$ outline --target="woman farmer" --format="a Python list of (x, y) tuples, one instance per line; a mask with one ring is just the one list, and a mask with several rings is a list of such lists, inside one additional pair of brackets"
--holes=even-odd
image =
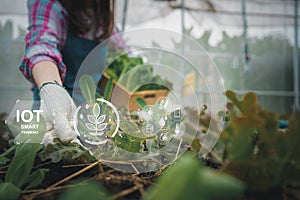
[[(71, 126), (70, 120), (76, 108), (71, 96), (76, 74), (82, 62), (89, 52), (101, 42), (111, 36), (114, 32), (114, 0), (28, 0), (29, 20), (29, 31), (26, 36), (26, 41), (25, 54), (20, 65), (20, 69), (26, 78), (34, 84), (33, 91), (35, 101), (42, 100), (46, 109), (53, 114), (45, 113), (46, 122), (55, 122), (54, 129), (61, 141), (68, 142), (77, 137)], [(122, 39), (116, 39), (118, 43), (122, 43)]]

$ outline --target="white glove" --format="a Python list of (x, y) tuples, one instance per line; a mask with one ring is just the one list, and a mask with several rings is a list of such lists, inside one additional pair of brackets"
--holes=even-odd
[(75, 132), (72, 127), (72, 119), (74, 114), (76, 110), (76, 107), (72, 99), (66, 90), (61, 86), (55, 83), (49, 83), (41, 87), (40, 92), (40, 97), (43, 102), (40, 109), (44, 111), (43, 114), (47, 123), (52, 123), (53, 127), (54, 127), (54, 131), (58, 136), (61, 141), (65, 143), (69, 142), (76, 138), (77, 134)]

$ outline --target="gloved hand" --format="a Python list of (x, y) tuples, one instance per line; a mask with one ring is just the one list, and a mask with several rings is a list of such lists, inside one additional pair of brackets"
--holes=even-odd
[(51, 123), (54, 128), (54, 131), (62, 142), (65, 143), (69, 142), (76, 138), (77, 134), (72, 127), (71, 121), (76, 110), (76, 107), (72, 99), (68, 93), (63, 87), (58, 84), (54, 83), (46, 83), (41, 87), (40, 92), (40, 97), (43, 102), (41, 105), (41, 110), (45, 111), (43, 114), (47, 123)]

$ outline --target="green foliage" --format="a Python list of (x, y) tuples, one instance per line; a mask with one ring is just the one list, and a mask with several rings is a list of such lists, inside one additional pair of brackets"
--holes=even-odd
[(14, 200), (18, 199), (18, 198), (21, 194), (22, 190), (14, 185), (14, 184), (7, 182), (3, 182), (5, 183), (0, 183), (0, 196), (1, 198), (5, 198), (7, 200)]
[[(141, 152), (145, 150), (145, 142), (148, 140), (157, 140), (159, 136), (155, 135), (145, 135), (141, 124), (139, 124), (139, 117), (132, 121), (132, 116), (128, 116), (127, 111), (124, 111), (127, 113), (122, 113), (124, 118), (120, 122), (120, 127), (117, 134), (113, 137), (112, 137), (114, 130), (114, 124), (111, 125), (110, 130), (106, 131), (106, 136), (108, 136), (113, 143), (118, 147), (130, 152)], [(70, 161), (75, 159), (72, 156), (70, 160), (70, 154), (65, 152), (76, 151), (77, 147), (60, 147), (59, 143), (57, 144), (48, 146), (40, 155), (43, 160), (50, 159), (54, 162), (58, 162), (62, 159)], [(157, 122), (165, 115), (165, 111), (159, 108), (160, 102), (159, 102), (152, 106), (153, 112), (153, 119)], [(109, 100), (112, 92), (113, 86), (113, 81), (111, 77), (107, 82), (104, 93), (104, 99)], [(177, 120), (173, 119), (173, 114), (171, 113), (166, 124), (166, 129), (175, 129), (175, 123), (180, 122), (184, 119)], [(146, 112), (149, 108), (145, 101), (141, 98), (137, 98), (136, 101)], [(89, 75), (85, 75), (85, 79), (92, 79), (87, 77)], [(85, 90), (85, 86), (80, 89)], [(109, 113), (110, 116), (114, 113)], [(74, 154), (78, 156), (78, 153)], [(105, 110), (105, 105), (103, 109)], [(174, 130), (171, 131), (174, 132)]]
[(17, 145), (16, 149), (15, 154), (10, 164), (7, 172), (5, 176), (5, 182), (0, 183), (0, 197), (4, 197), (6, 199), (17, 199), (20, 195), (23, 188), (28, 189), (33, 188), (39, 185), (44, 179), (45, 174), (50, 170), (42, 168), (30, 173), (32, 169), (37, 152), (40, 150), (41, 146), (40, 144), (32, 144), (24, 143)]
[(30, 189), (35, 187), (42, 183), (43, 179), (44, 181), (45, 175), (48, 171), (49, 173), (49, 169), (48, 169), (40, 168), (42, 169), (38, 169), (31, 174), (29, 175), (28, 180), (27, 180), (29, 184), (28, 185), (26, 188), (26, 189)]
[(88, 150), (79, 144), (77, 143), (73, 143), (63, 144), (60, 140), (56, 138), (53, 144), (48, 144), (47, 147), (40, 152), (39, 155), (42, 161), (49, 159), (54, 163), (56, 163), (62, 160), (65, 162), (70, 163), (90, 163), (95, 161), (95, 158), (90, 154)]
[[(153, 75), (151, 79), (149, 79), (149, 83), (143, 85), (137, 89), (138, 91), (151, 90), (156, 90), (172, 88), (172, 84), (166, 80), (163, 79), (158, 75), (154, 76)], [(143, 79), (141, 80), (145, 80), (147, 79)]]
[(2, 155), (0, 155), (0, 166), (5, 166), (6, 164), (9, 160), (9, 159)]
[(229, 90), (226, 94), (233, 104), (228, 106), (230, 119), (228, 127), (222, 133), (221, 138), (226, 147), (226, 151), (225, 158), (230, 161), (225, 170), (225, 171), (245, 181), (249, 184), (250, 189), (256, 189), (263, 190), (272, 187), (281, 187), (287, 182), (299, 181), (300, 177), (300, 159), (299, 155), (300, 151), (297, 147), (300, 143), (300, 128), (299, 126), (300, 118), (297, 113), (291, 120), (289, 124), (291, 124), (288, 130), (282, 130), (278, 129), (278, 116), (274, 113), (263, 109), (258, 105), (257, 96), (253, 93), (249, 93), (244, 96), (242, 100), (237, 99), (236, 95)]
[(13, 183), (16, 187), (21, 187), (28, 182), (28, 178), (31, 171), (32, 167), (33, 166), (36, 154), (41, 147), (41, 145), (39, 144), (30, 144), (24, 143), (19, 145), (18, 145), (14, 156), (5, 177), (5, 181), (8, 182)]
[(233, 137), (227, 145), (227, 151), (230, 159), (235, 160), (241, 160), (251, 158), (253, 149), (252, 137), (254, 137), (255, 132), (259, 126), (261, 126), (263, 122), (256, 114), (258, 106), (257, 103), (257, 98), (254, 93), (250, 93), (246, 94), (242, 100), (238, 100), (234, 92), (228, 91), (227, 90), (226, 95), (234, 104), (239, 110), (243, 116), (232, 119), (230, 126), (227, 129), (228, 134)]
[(113, 58), (115, 57), (109, 58), (108, 59), (108, 64), (109, 66), (107, 70), (106, 71), (114, 80), (118, 81), (119, 77), (120, 77), (136, 66), (143, 64), (143, 61), (141, 57), (129, 57), (128, 54), (125, 53), (116, 59)]
[(79, 86), (83, 96), (84, 96), (88, 103), (91, 104), (95, 102), (96, 85), (95, 84), (93, 78), (89, 75), (86, 74), (81, 76), (79, 82)]
[(121, 121), (120, 124), (120, 129), (122, 133), (118, 134), (113, 138), (114, 144), (123, 149), (130, 152), (141, 152), (144, 150), (143, 143), (147, 140), (156, 138), (156, 135), (152, 135), (148, 136), (143, 133), (137, 124), (131, 122), (125, 121)]
[[(9, 131), (5, 123), (5, 120), (7, 116), (5, 113), (0, 113), (0, 152), (1, 152), (5, 151), (8, 146), (9, 146), (8, 143), (8, 139), (10, 135), (9, 136)], [(1, 163), (1, 160), (0, 162)], [(1, 167), (1, 164), (0, 165)]]
[(6, 157), (14, 153), (16, 149), (16, 146), (18, 145), (13, 144), (13, 146), (12, 146), (0, 155), (0, 166), (5, 166), (10, 159), (9, 159)]
[[(217, 141), (219, 138), (219, 131), (218, 120), (214, 119), (214, 118), (208, 110), (207, 112), (207, 106), (203, 105), (200, 111), (200, 114), (197, 110), (186, 107), (185, 110), (185, 134), (189, 135), (191, 143), (190, 148), (193, 152), (199, 153), (199, 149), (206, 151), (208, 154), (205, 156), (210, 160), (216, 163), (221, 163), (223, 159), (224, 145), (223, 143), (217, 143), (211, 150), (211, 147), (208, 147), (206, 142), (210, 143), (212, 141)], [(209, 131), (209, 137), (206, 136)]]
[[(166, 144), (158, 138), (162, 135), (164, 135), (171, 140), (172, 140), (175, 133), (176, 123), (183, 123), (184, 118), (181, 114), (181, 118), (174, 118), (174, 112), (167, 113), (165, 109), (160, 109), (161, 104), (165, 102), (158, 102), (151, 106), (151, 119), (143, 119), (136, 116), (132, 115), (130, 119), (126, 118), (121, 121), (120, 126), (121, 131), (120, 135), (114, 138), (114, 142), (120, 147), (124, 148), (128, 151), (136, 152), (149, 151), (154, 147), (157, 149), (162, 147)], [(137, 98), (136, 101), (141, 108), (142, 108), (142, 112), (147, 113), (150, 108), (142, 98)], [(155, 131), (153, 134), (146, 134), (144, 129), (147, 123), (150, 123)], [(162, 127), (159, 126), (159, 121), (164, 118), (168, 120), (165, 120), (165, 125)], [(132, 120), (135, 116), (136, 120)]]
[[(300, 176), (300, 147), (300, 113), (296, 113), (290, 118), (288, 130), (278, 130), (278, 117), (275, 113), (265, 110), (259, 106), (257, 96), (253, 93), (248, 93), (240, 100), (235, 93), (227, 90), (226, 95), (231, 102), (227, 105), (228, 112), (220, 113), (228, 119), (228, 126), (223, 130), (220, 143), (214, 149), (225, 146), (224, 158), (226, 162), (221, 171), (213, 171), (203, 167), (198, 159), (190, 155), (183, 156), (160, 177), (155, 185), (146, 193), (145, 200), (153, 199), (237, 199), (241, 197), (246, 185), (236, 178), (247, 182), (249, 189), (262, 190), (272, 187), (281, 187), (288, 183), (294, 183), (299, 184)], [(0, 165), (5, 165), (9, 162), (8, 155), (16, 151), (8, 169), (4, 182), (0, 183), (0, 197), (7, 199), (16, 199), (21, 195), (22, 189), (31, 189), (41, 184), (49, 169), (38, 169), (32, 173), (32, 168), (37, 153), (42, 146), (38, 144), (20, 144), (12, 147), (0, 156)], [(122, 116), (119, 132), (111, 140), (118, 147), (131, 152), (143, 152), (148, 141), (157, 141), (158, 134), (145, 136), (137, 119)], [(53, 144), (49, 144), (39, 155), (42, 161), (49, 159), (53, 162), (58, 162), (62, 160), (69, 163), (90, 163), (96, 161), (87, 149), (76, 143), (62, 144), (59, 139), (55, 139)], [(76, 188), (69, 189), (62, 195), (60, 199), (106, 199), (110, 198), (98, 183), (79, 184)], [(204, 109), (200, 114), (192, 110), (187, 109), (186, 117), (190, 120), (186, 129), (188, 133), (194, 127), (210, 125), (211, 116), (207, 116)], [(157, 122), (166, 112), (158, 108), (160, 104), (156, 103), (151, 108), (153, 112), (152, 119)], [(173, 113), (171, 113), (164, 128), (169, 132), (174, 131)], [(199, 139), (194, 139), (191, 145), (191, 150), (198, 152), (201, 146)], [(147, 112), (148, 107), (143, 99), (136, 99), (137, 103)], [(98, 117), (101, 111), (96, 106), (93, 111)], [(112, 78), (110, 82), (107, 91), (112, 89)], [(109, 99), (111, 92), (107, 92), (104, 96)], [(183, 116), (177, 123), (184, 121)], [(106, 135), (111, 136), (109, 131)], [(154, 142), (158, 148), (158, 144)]]
[(160, 199), (169, 199), (176, 200), (187, 199), (191, 200), (196, 199), (236, 199), (240, 198), (243, 193), (245, 186), (242, 182), (235, 178), (225, 174), (221, 174), (200, 165), (200, 161), (190, 155), (186, 155), (181, 158), (172, 166), (168, 169), (166, 173), (161, 176), (156, 184), (150, 190), (146, 195), (145, 200)]
[[(46, 149), (41, 152), (40, 156), (42, 160), (51, 159), (52, 162), (58, 162), (63, 159), (64, 161), (71, 162), (92, 162), (95, 158), (90, 155), (88, 151), (81, 146), (75, 143), (71, 144), (63, 145), (58, 139), (55, 144), (49, 144)], [(128, 151), (133, 152), (139, 152), (143, 151), (143, 142), (148, 139), (153, 137), (145, 136), (138, 126), (138, 125), (127, 120), (120, 121), (120, 128), (119, 133), (115, 137), (111, 138), (115, 145)], [(85, 94), (84, 90), (88, 87), (92, 86), (94, 89), (94, 82), (93, 84), (92, 79), (89, 75), (85, 75), (81, 78), (81, 82), (82, 86), (81, 89), (83, 94)], [(111, 96), (113, 88), (113, 80), (114, 79), (110, 78), (107, 83), (104, 92), (104, 99), (109, 100)], [(93, 110), (93, 114), (94, 113), (100, 114), (100, 108), (96, 106), (97, 110)], [(91, 98), (90, 91), (84, 98)], [(112, 134), (109, 130), (106, 134), (110, 137)], [(104, 105), (104, 111), (106, 108)], [(113, 128), (110, 130), (114, 130)]]
[(144, 99), (140, 97), (139, 97), (135, 99), (136, 103), (138, 104), (141, 109), (143, 109), (148, 110), (148, 106)]
[(150, 82), (153, 76), (153, 69), (151, 65), (137, 65), (130, 69), (129, 69), (125, 67), (124, 70), (119, 78), (119, 82), (124, 86), (130, 91), (135, 91), (139, 89), (139, 85), (143, 85), (146, 83)]
[(110, 78), (107, 82), (105, 87), (104, 94), (104, 99), (109, 101), (111, 97), (113, 89), (113, 78)]
[(96, 182), (90, 182), (86, 183), (82, 183), (75, 187), (67, 190), (61, 195), (59, 199), (64, 200), (80, 200), (84, 199), (93, 200), (106, 200), (111, 199), (105, 190)]
[[(159, 75), (153, 76), (153, 66), (143, 63), (142, 57), (130, 57), (125, 53), (120, 56), (114, 60), (111, 58), (108, 59), (108, 67), (105, 72), (110, 76), (113, 80), (118, 81), (130, 91), (156, 90), (162, 89), (166, 89), (166, 87), (171, 87), (171, 82), (170, 84), (167, 80), (163, 80)], [(136, 89), (137, 84), (143, 85)]]

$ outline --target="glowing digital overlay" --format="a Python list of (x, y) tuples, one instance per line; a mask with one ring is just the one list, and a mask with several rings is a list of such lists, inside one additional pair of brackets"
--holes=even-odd
[[(87, 57), (82, 64), (77, 75), (73, 92), (74, 96), (83, 96), (79, 86), (80, 78), (84, 75), (89, 75), (93, 78), (95, 85), (99, 86), (99, 93), (104, 93), (103, 78), (106, 84), (109, 78), (107, 71), (110, 65), (120, 61), (125, 56), (142, 60), (137, 66), (129, 70), (124, 70), (118, 80), (114, 82), (114, 86), (107, 106), (104, 101), (97, 101), (93, 104), (89, 105), (84, 101), (73, 100), (80, 106), (79, 110), (80, 114), (75, 115), (76, 122), (85, 121), (80, 125), (82, 130), (77, 130), (78, 134), (84, 143), (91, 151), (95, 157), (107, 165), (120, 170), (136, 173), (154, 171), (173, 162), (185, 152), (195, 137), (199, 137), (201, 130), (198, 119), (194, 117), (196, 113), (200, 113), (203, 106), (207, 107), (213, 119), (205, 134), (200, 139), (201, 144), (200, 155), (205, 156), (212, 150), (218, 139), (224, 124), (224, 119), (217, 116), (218, 111), (224, 111), (226, 100), (224, 94), (225, 89), (223, 79), (217, 67), (204, 49), (193, 39), (183, 34), (168, 30), (154, 29), (137, 29), (115, 35), (98, 45)], [(163, 90), (143, 92), (138, 89), (150, 84), (163, 86)], [(92, 110), (96, 103), (100, 108), (105, 107), (105, 112), (94, 114)], [(115, 43), (116, 38), (122, 38), (127, 46), (121, 46)], [(160, 80), (148, 78), (149, 71), (155, 76), (160, 76)], [(142, 99), (147, 105), (143, 107), (137, 103), (137, 98)], [(100, 130), (95, 134), (96, 128)], [(212, 123), (217, 121), (217, 126)], [(92, 121), (94, 126), (89, 125)]]
[[(192, 38), (174, 31), (148, 28), (129, 31), (115, 35), (104, 41), (91, 51), (80, 67), (74, 83), (73, 99), (77, 106), (72, 119), (68, 119), (81, 142), (97, 159), (111, 167), (127, 172), (138, 173), (154, 171), (172, 163), (188, 149), (195, 137), (199, 137), (201, 145), (200, 155), (205, 156), (211, 151), (218, 139), (224, 124), (224, 119), (219, 117), (217, 113), (224, 110), (226, 102), (224, 94), (225, 89), (222, 77), (217, 67), (204, 49)], [(15, 143), (44, 143), (44, 134), (56, 124), (44, 119), (45, 112), (49, 114), (47, 110), (33, 109), (32, 105), (43, 102), (17, 101), (6, 122), (15, 139)], [(116, 63), (120, 66), (121, 74), (118, 80), (114, 80), (108, 99), (104, 99), (110, 77), (107, 69)], [(211, 116), (209, 127), (204, 135), (200, 126), (198, 117), (203, 107), (207, 107)], [(135, 67), (124, 70), (131, 63), (122, 63), (125, 57), (135, 60)], [(82, 87), (82, 77), (90, 77), (93, 87), (90, 83)], [(146, 88), (150, 85), (159, 89), (139, 91), (142, 87)], [(119, 45), (117, 38), (122, 38), (126, 45)], [(91, 94), (94, 98), (89, 100), (84, 97)]]

